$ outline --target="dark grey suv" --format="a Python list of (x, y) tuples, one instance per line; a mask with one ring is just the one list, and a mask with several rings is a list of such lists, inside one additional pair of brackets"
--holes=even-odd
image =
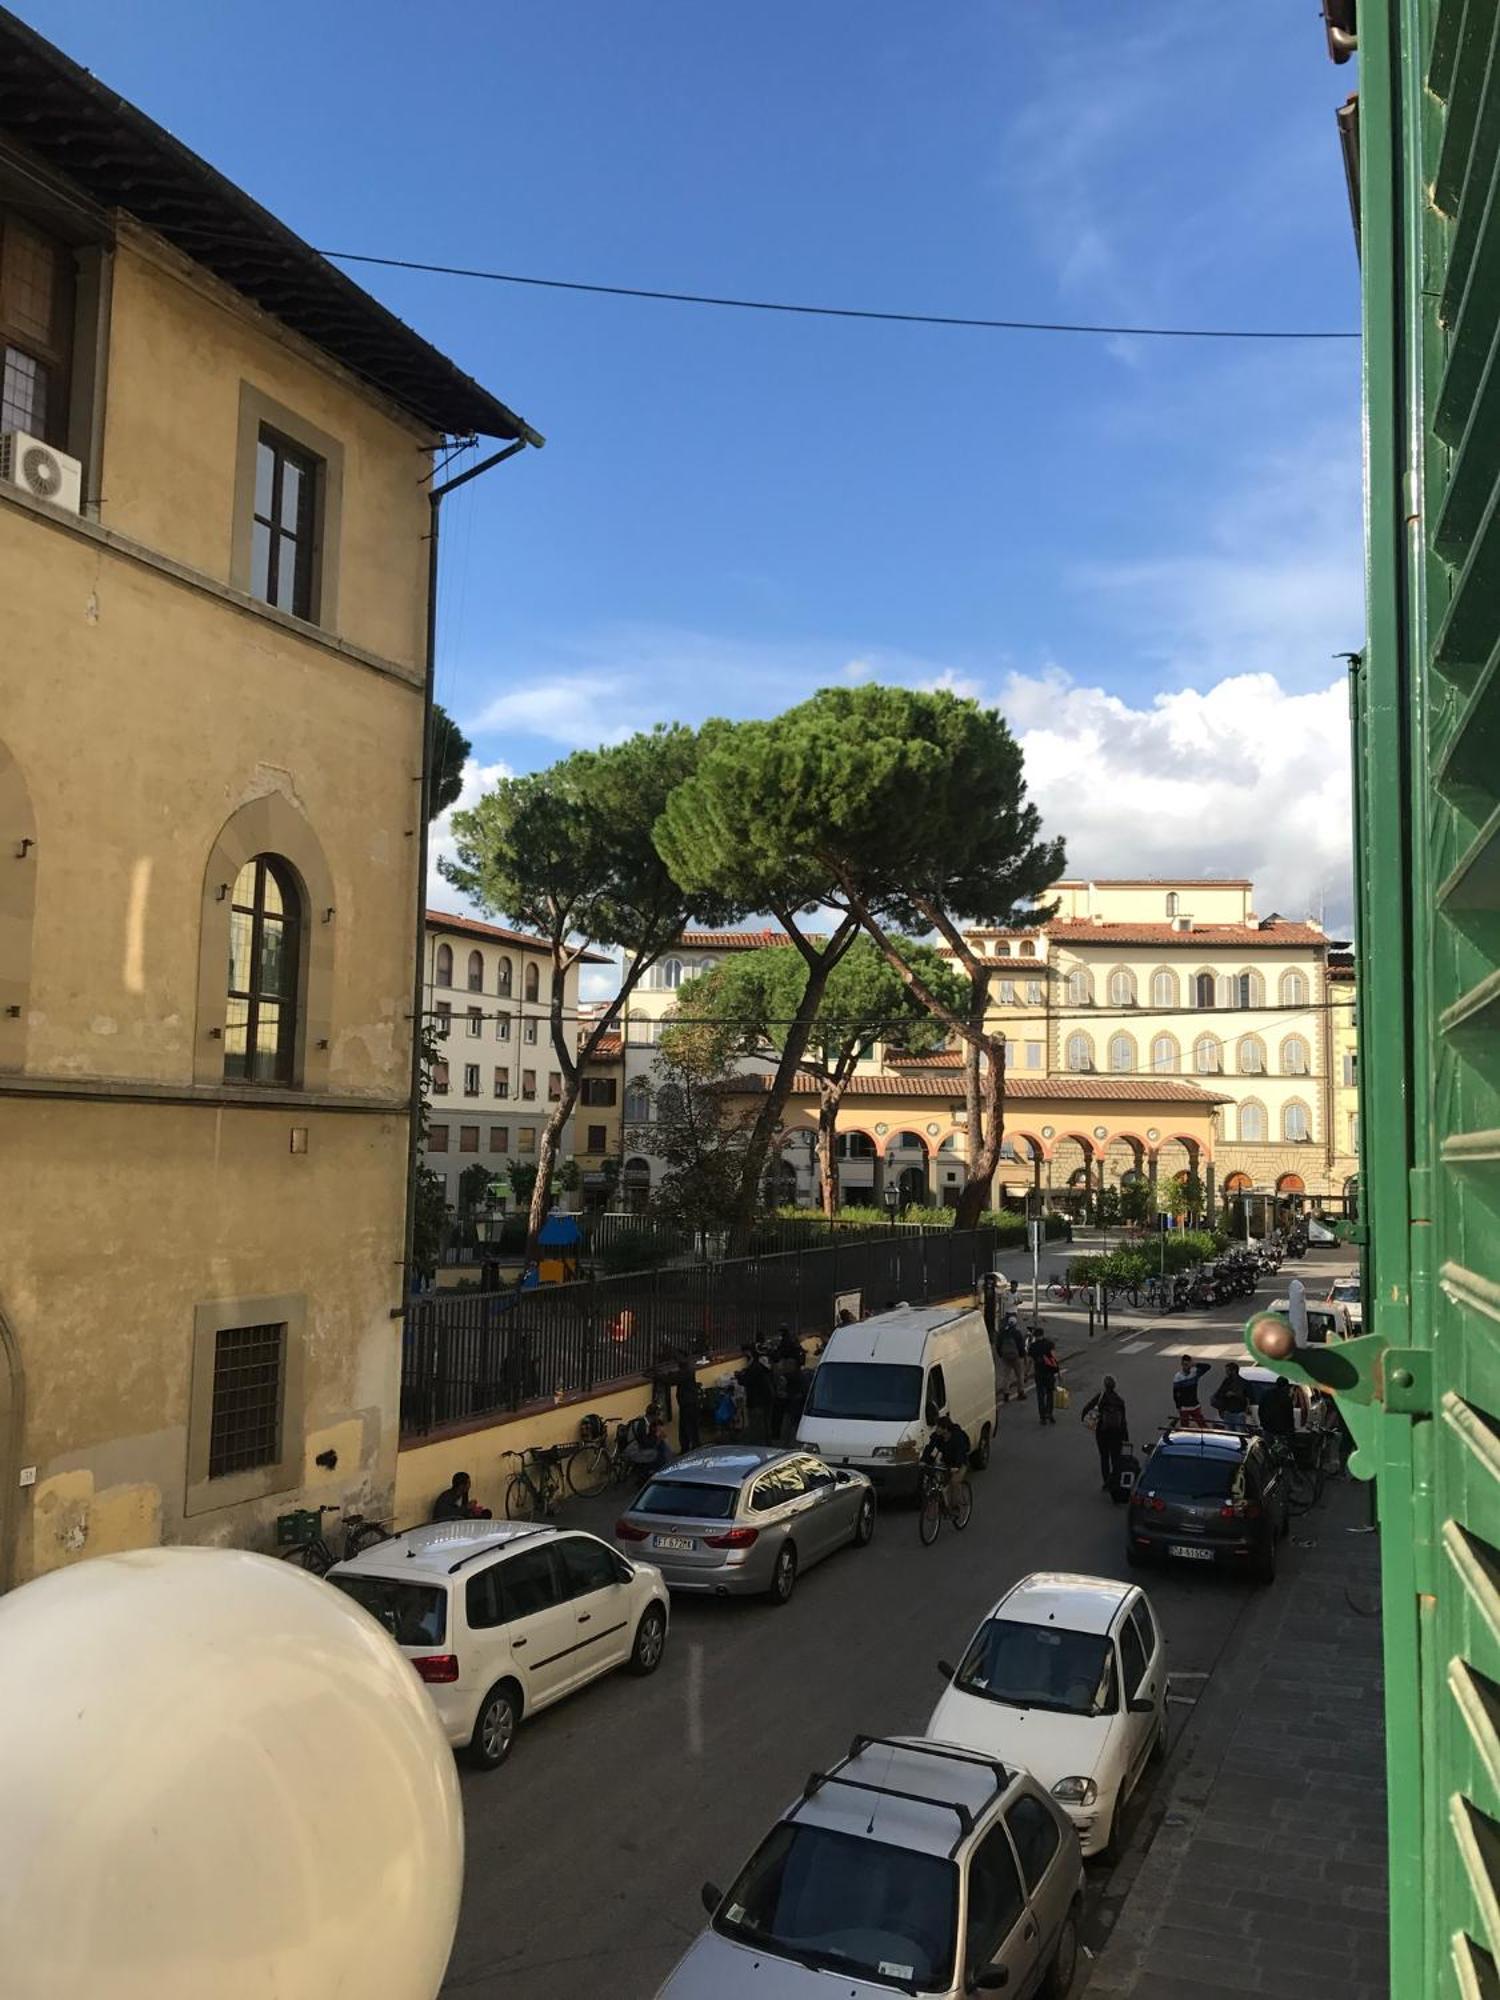
[(1165, 1433), (1145, 1461), (1130, 1498), (1126, 1542), (1127, 1560), (1133, 1565), (1176, 1559), (1240, 1568), (1266, 1584), (1275, 1579), (1277, 1544), (1288, 1528), (1287, 1474), (1262, 1437), (1226, 1429), (1186, 1428)]

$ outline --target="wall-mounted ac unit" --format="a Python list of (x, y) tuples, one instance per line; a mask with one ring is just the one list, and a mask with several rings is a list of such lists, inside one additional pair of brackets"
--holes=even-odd
[(77, 460), (29, 434), (16, 430), (0, 434), (0, 478), (17, 486), (32, 497), (75, 514), (80, 513), (82, 465)]

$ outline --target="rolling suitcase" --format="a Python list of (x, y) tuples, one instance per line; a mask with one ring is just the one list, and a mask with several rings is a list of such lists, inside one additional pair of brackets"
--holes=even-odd
[(1139, 1459), (1127, 1443), (1120, 1456), (1116, 1479), (1112, 1489), (1112, 1497), (1117, 1504), (1127, 1501), (1139, 1478), (1141, 1467)]

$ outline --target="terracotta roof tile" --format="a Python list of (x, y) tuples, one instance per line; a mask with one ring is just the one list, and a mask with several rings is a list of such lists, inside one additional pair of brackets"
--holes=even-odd
[[(1232, 1100), (1221, 1094), (1211, 1093), (1183, 1079), (1082, 1075), (1043, 1077), (1007, 1075), (1006, 1098), (1011, 1101), (1178, 1103), (1203, 1107)], [(955, 1066), (946, 1071), (929, 1071), (919, 1077), (887, 1072), (857, 1075), (847, 1085), (846, 1098), (942, 1097), (946, 1078), (951, 1080), (951, 1095), (962, 1093), (962, 1071)], [(748, 1094), (769, 1088), (769, 1076), (748, 1073), (726, 1080), (723, 1089)], [(815, 1094), (820, 1087), (818, 1079), (810, 1073), (798, 1071), (794, 1095)]]
[(1265, 927), (1228, 924), (1195, 925), (1181, 930), (1168, 923), (1094, 923), (1089, 920), (1055, 919), (1045, 927), (1050, 940), (1073, 945), (1095, 942), (1113, 945), (1137, 945), (1156, 944), (1188, 948), (1279, 949), (1289, 945), (1328, 946), (1330, 939), (1320, 927), (1309, 923), (1275, 921)]
[(788, 946), (793, 942), (788, 934), (775, 930), (764, 929), (747, 931), (691, 931), (683, 933), (677, 941), (679, 946), (684, 949), (753, 950), (770, 947)]
[(601, 1037), (589, 1061), (611, 1061), (619, 1058), (623, 1050), (623, 1039), (619, 1033), (611, 1032)]
[[(457, 934), (501, 943), (550, 955), (550, 945), (546, 939), (509, 928), (490, 924), (474, 918), (428, 909), (425, 913), (426, 926), (429, 932), (451, 931)], [(579, 963), (610, 965), (615, 961), (606, 955), (585, 951), (579, 954)]]

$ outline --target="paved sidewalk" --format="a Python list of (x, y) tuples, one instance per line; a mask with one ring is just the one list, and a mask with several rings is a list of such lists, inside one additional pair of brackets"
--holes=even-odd
[(1378, 1537), (1354, 1532), (1370, 1520), (1368, 1488), (1351, 1480), (1335, 1484), (1315, 1512), (1294, 1522), (1280, 1577), (1252, 1606), (1171, 1757), (1161, 1818), (1084, 1989), (1091, 2000), (1220, 2000), (1221, 1995), (1317, 1995), (1319, 2000), (1387, 2000), (1386, 1863)]

